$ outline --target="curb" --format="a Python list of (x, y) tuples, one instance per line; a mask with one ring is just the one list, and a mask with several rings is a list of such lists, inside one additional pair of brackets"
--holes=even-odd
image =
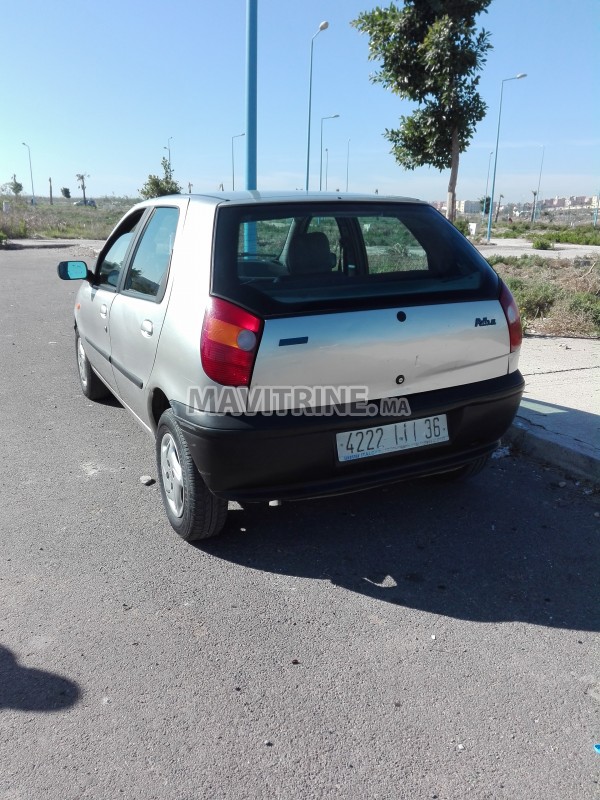
[(517, 451), (539, 462), (549, 464), (562, 470), (578, 478), (600, 486), (600, 453), (586, 443), (551, 433), (523, 417), (517, 417), (503, 438), (501, 443), (511, 445)]

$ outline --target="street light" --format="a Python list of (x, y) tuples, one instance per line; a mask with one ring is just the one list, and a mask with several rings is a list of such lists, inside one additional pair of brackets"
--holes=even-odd
[(532, 189), (533, 198), (532, 209), (531, 217), (530, 222), (532, 223), (534, 222), (536, 206), (537, 191), (534, 189)]
[(34, 186), (33, 181), (32, 166), (31, 157), (31, 153), (29, 145), (22, 141), (23, 146), (27, 147), (29, 156), (29, 160), (30, 172), (32, 192), (31, 204), (34, 205), (35, 203)]
[(310, 151), (311, 123), (312, 86), (313, 60), (313, 54), (314, 40), (319, 33), (329, 27), (329, 23), (327, 21), (323, 21), (319, 26), (317, 31), (313, 36), (311, 40), (310, 57), (309, 84), (308, 111), (307, 149), (306, 179), (305, 186), (307, 192), (309, 188)]
[(168, 157), (169, 167), (171, 167), (171, 150), (170, 143), (173, 137), (169, 137), (168, 140), (168, 145), (162, 148), (168, 151)]
[(237, 138), (244, 137), (246, 133), (240, 133), (242, 134), (235, 135), (231, 137), (231, 146), (232, 168), (232, 190), (235, 191), (235, 172), (234, 149), (234, 140)]
[(542, 147), (542, 154), (541, 159), (539, 176), (537, 190), (534, 195), (534, 207), (533, 212), (532, 223), (535, 219), (536, 207), (536, 200), (539, 205), (540, 199), (540, 188), (542, 172), (545, 150), (545, 144)]
[(325, 189), (327, 192), (328, 186), (328, 163), (329, 159), (328, 154), (328, 148), (325, 148), (326, 157), (325, 178)]
[(321, 118), (320, 131), (320, 169), (319, 192), (322, 188), (322, 177), (323, 155), (323, 124), (324, 120), (331, 119), (339, 118), (340, 114), (334, 114), (334, 115), (323, 117)]
[(348, 188), (349, 182), (348, 183), (349, 175), (349, 166), (350, 144), (350, 139), (348, 139), (347, 146), (347, 154), (346, 175), (346, 192), (348, 192)]
[(524, 73), (519, 73), (515, 76), (502, 80), (498, 120), (496, 146), (495, 151), (494, 166), (492, 184), (489, 213), (488, 217), (487, 238), (488, 244), (491, 237), (491, 233), (494, 195), (497, 163), (498, 151), (502, 106), (503, 93), (504, 83), (509, 81), (521, 79), (528, 76)]
[(482, 210), (482, 217), (485, 217), (485, 212), (488, 194), (489, 179), (491, 164), (491, 158), (494, 152), (495, 151), (491, 151), (489, 155), (488, 164), (488, 168), (486, 182), (486, 186), (483, 205)]

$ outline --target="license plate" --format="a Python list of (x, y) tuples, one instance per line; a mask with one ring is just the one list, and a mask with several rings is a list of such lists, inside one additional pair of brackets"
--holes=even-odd
[(431, 445), (449, 440), (446, 414), (442, 414), (434, 416), (336, 434), (338, 460), (343, 462)]

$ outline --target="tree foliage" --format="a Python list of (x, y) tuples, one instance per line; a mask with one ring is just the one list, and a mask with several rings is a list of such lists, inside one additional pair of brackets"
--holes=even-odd
[(76, 178), (81, 189), (82, 189), (83, 199), (84, 205), (88, 204), (87, 203), (85, 189), (86, 191), (86, 186), (85, 179), (90, 176), (82, 173), (80, 174), (76, 174)]
[(165, 156), (161, 162), (164, 172), (163, 178), (150, 174), (145, 184), (140, 190), (140, 194), (144, 199), (148, 199), (173, 194), (178, 194), (182, 191), (180, 185), (174, 180), (172, 167), (170, 162)]
[(475, 131), (476, 125), (485, 116), (486, 107), (477, 90), (479, 79), (478, 73), (486, 61), (486, 53), (491, 48), (489, 33), (476, 27), (476, 17), (486, 10), (492, 0), (405, 0), (401, 9), (392, 2), (387, 8), (376, 7), (373, 11), (361, 13), (351, 24), (359, 31), (369, 35), (369, 59), (379, 63), (380, 69), (370, 77), (372, 82), (381, 84), (403, 99), (416, 103), (417, 107), (411, 115), (401, 117), (399, 128), (385, 130), (385, 136), (392, 145), (392, 151), (398, 164), (409, 170), (424, 166), (432, 166), (440, 170), (450, 168), (448, 217), (454, 218), (455, 193), (460, 153), (466, 149)]
[(10, 190), (16, 198), (20, 195), (23, 190), (23, 184), (17, 181), (15, 173), (13, 174), (12, 179), (7, 185)]
[(70, 188), (64, 187), (62, 188), (61, 189), (61, 193), (64, 198), (69, 199), (71, 198)]

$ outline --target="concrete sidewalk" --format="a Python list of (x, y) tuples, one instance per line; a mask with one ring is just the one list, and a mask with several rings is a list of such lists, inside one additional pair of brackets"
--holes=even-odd
[(511, 239), (491, 238), (489, 244), (485, 241), (474, 244), (480, 253), (487, 259), (493, 256), (514, 257), (519, 258), (526, 255), (536, 255), (546, 259), (566, 259), (570, 260), (587, 258), (596, 259), (600, 256), (600, 246), (594, 245), (584, 245), (563, 243), (555, 244), (552, 249), (543, 251), (534, 249), (531, 241), (524, 239)]
[(518, 365), (527, 383), (517, 418), (503, 441), (526, 455), (551, 464), (578, 478), (600, 484), (600, 340), (562, 338), (546, 336), (525, 336)]

